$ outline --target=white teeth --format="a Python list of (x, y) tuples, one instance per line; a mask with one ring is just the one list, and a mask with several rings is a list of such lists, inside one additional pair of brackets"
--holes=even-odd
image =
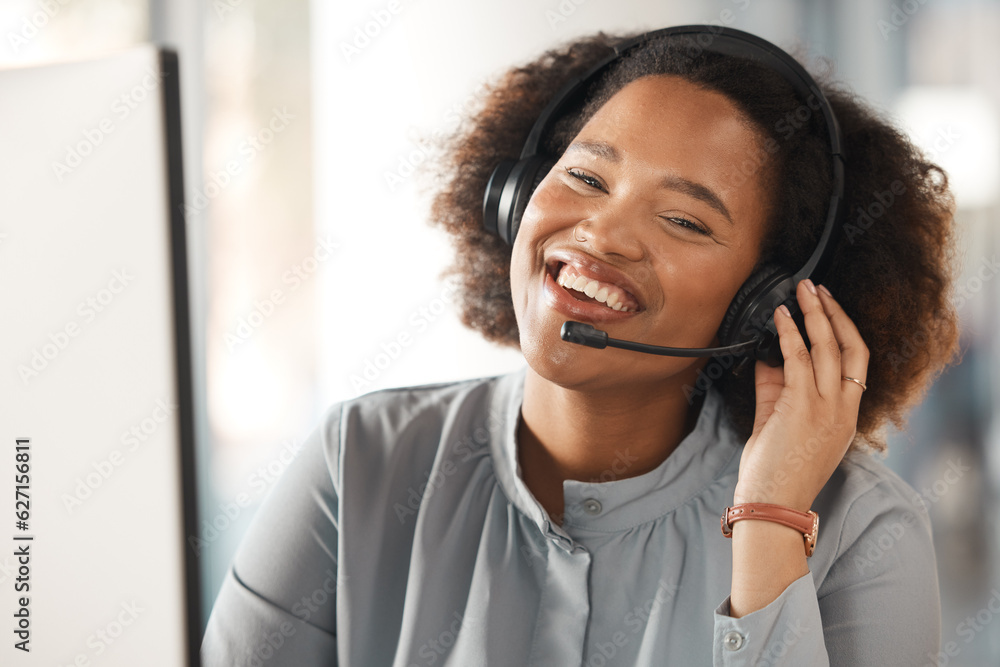
[(618, 289), (605, 285), (601, 285), (599, 281), (593, 280), (586, 277), (573, 274), (572, 269), (564, 267), (560, 272), (556, 280), (557, 284), (565, 288), (582, 292), (588, 296), (595, 299), (616, 311), (622, 312), (633, 312), (635, 311), (625, 306), (621, 300), (622, 296)]

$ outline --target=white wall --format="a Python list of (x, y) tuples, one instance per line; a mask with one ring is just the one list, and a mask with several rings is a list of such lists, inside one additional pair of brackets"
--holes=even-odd
[[(324, 352), (320, 405), (382, 387), (425, 383), (498, 373), (523, 365), (519, 352), (494, 346), (460, 324), (453, 307), (432, 322), (419, 309), (441, 309), (445, 287), (437, 277), (451, 261), (452, 252), (445, 236), (427, 225), (429, 193), (418, 191), (416, 176), (405, 177), (404, 163), (422, 160), (415, 137), (449, 130), (484, 80), (576, 36), (604, 29), (612, 32), (706, 22), (753, 30), (774, 40), (795, 32), (799, 14), (794, 3), (780, 0), (747, 0), (695, 3), (653, 1), (555, 0), (548, 2), (469, 3), (450, 0), (350, 3), (331, 3), (321, 0), (312, 3), (317, 199), (315, 207), (319, 232), (340, 242), (338, 259), (323, 268), (321, 347)], [(386, 174), (404, 174), (402, 183), (387, 184)], [(401, 335), (410, 344), (397, 350), (390, 344)], [(762, 13), (772, 18), (764, 24), (759, 20)]]

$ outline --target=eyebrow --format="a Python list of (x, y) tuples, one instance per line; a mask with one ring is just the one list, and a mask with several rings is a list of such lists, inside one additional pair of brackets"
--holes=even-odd
[[(724, 216), (729, 224), (733, 224), (732, 218), (723, 202), (711, 189), (706, 186), (679, 176), (668, 174), (660, 181), (660, 187), (676, 191), (702, 201)], [(579, 150), (590, 153), (595, 156), (616, 163), (621, 162), (621, 156), (618, 150), (607, 142), (575, 141), (565, 151)]]

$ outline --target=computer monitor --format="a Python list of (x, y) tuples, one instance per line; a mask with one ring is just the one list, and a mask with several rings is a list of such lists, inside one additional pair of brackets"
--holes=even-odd
[(0, 665), (197, 666), (201, 626), (198, 566), (185, 537), (196, 534), (191, 377), (182, 187), (177, 56), (169, 51), (146, 45), (105, 58), (0, 71), (0, 339), (4, 362), (0, 368), (0, 617)]

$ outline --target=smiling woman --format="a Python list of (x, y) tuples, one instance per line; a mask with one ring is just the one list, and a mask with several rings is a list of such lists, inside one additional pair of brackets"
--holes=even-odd
[[(207, 664), (358, 665), (917, 665), (938, 654), (941, 608), (929, 520), (914, 490), (864, 450), (884, 448), (878, 433), (888, 419), (896, 422), (956, 352), (956, 316), (950, 304), (953, 209), (943, 173), (852, 95), (824, 81), (804, 87), (790, 81), (784, 53), (750, 35), (702, 26), (690, 30), (687, 42), (669, 34), (586, 37), (510, 71), (492, 86), (479, 111), (447, 143), (432, 215), (455, 238), (463, 320), (491, 340), (521, 348), (527, 367), (499, 377), (381, 391), (333, 406), (259, 512), (220, 593), (203, 646)], [(600, 326), (615, 337), (680, 348), (716, 347), (738, 312), (770, 293), (775, 266), (806, 267), (826, 247), (822, 285), (799, 279), (769, 309), (760, 336), (773, 335), (784, 364), (756, 349), (757, 364), (691, 357), (641, 355), (622, 349), (597, 350), (562, 341), (559, 330), (568, 318)], [(844, 235), (845, 215), (887, 190), (895, 194), (875, 224)], [(564, 109), (557, 93), (607, 59), (608, 67), (582, 79), (585, 95)], [(916, 326), (930, 332), (925, 346), (896, 361), (890, 358)], [(551, 108), (560, 110), (535, 156), (525, 146)]]

